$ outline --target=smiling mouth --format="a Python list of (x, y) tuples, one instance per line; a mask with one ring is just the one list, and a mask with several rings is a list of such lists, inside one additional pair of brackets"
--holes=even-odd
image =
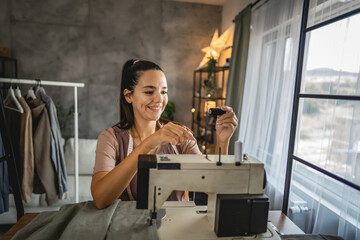
[(158, 111), (162, 109), (162, 108), (163, 107), (159, 106), (154, 107), (148, 106), (149, 109), (154, 111)]

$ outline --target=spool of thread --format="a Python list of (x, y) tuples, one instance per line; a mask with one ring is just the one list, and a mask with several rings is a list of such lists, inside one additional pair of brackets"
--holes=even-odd
[(235, 141), (234, 146), (235, 159), (236, 165), (240, 165), (241, 164), (243, 160), (242, 147), (242, 143), (239, 139), (238, 141)]
[(219, 108), (210, 108), (209, 111), (208, 111), (211, 116), (215, 116), (219, 115), (220, 116), (226, 113), (227, 112)]

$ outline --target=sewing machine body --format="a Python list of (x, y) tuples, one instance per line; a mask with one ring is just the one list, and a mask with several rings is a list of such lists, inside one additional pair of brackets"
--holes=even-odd
[[(161, 208), (171, 193), (176, 190), (179, 191), (208, 192), (208, 203), (206, 216), (201, 216), (207, 218), (211, 232), (215, 231), (218, 236), (229, 236), (235, 233), (225, 232), (219, 229), (224, 220), (231, 221), (241, 218), (245, 218), (240, 221), (252, 222), (248, 219), (261, 218), (262, 222), (266, 221), (262, 226), (262, 232), (267, 232), (266, 227), (268, 206), (268, 202), (260, 202), (261, 207), (258, 209), (259, 201), (253, 198), (264, 196), (265, 189), (264, 178), (264, 164), (251, 156), (240, 164), (235, 164), (235, 155), (221, 155), (221, 164), (217, 163), (220, 155), (142, 155), (139, 158), (138, 169), (137, 209), (148, 209), (154, 213)], [(227, 196), (229, 196), (237, 201), (234, 206), (238, 206), (238, 203), (243, 205), (242, 209), (254, 209), (254, 211), (250, 211), (246, 217), (244, 212), (237, 210), (236, 214), (231, 213), (231, 209), (226, 209), (229, 203)], [(252, 233), (247, 231), (236, 234), (247, 235)], [(251, 212), (253, 212), (260, 215), (251, 216)], [(225, 196), (225, 200), (219, 196)], [(224, 208), (227, 212), (224, 216)], [(242, 201), (245, 196), (246, 202)]]
[(161, 226), (158, 230), (158, 235), (160, 240), (164, 239), (165, 240), (169, 239), (176, 240), (190, 239), (203, 240), (215, 240), (213, 239), (230, 240), (252, 239), (261, 240), (282, 240), (273, 228), (270, 222), (267, 226), (267, 231), (252, 237), (247, 236), (241, 237), (242, 236), (230, 237), (218, 237), (215, 232), (211, 227), (206, 213), (203, 213), (207, 206), (195, 206), (194, 202), (191, 201), (187, 202), (176, 202), (172, 201), (170, 202), (165, 202), (163, 206), (166, 211), (165, 217), (162, 218)]

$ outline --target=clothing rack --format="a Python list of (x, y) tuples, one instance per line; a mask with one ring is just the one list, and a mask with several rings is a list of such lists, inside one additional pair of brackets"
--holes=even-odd
[(77, 93), (77, 88), (80, 87), (84, 87), (85, 85), (84, 83), (70, 82), (61, 82), (57, 81), (41, 80), (24, 79), (4, 78), (0, 78), (0, 83), (19, 84), (23, 84), (36, 85), (40, 83), (43, 86), (52, 86), (69, 87), (73, 87), (74, 89), (74, 129), (75, 151), (75, 203), (79, 203), (79, 172), (78, 155), (79, 157), (78, 150), (78, 116)]

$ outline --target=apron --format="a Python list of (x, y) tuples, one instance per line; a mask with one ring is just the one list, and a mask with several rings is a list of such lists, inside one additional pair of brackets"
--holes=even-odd
[[(113, 127), (118, 143), (119, 149), (119, 157), (116, 158), (116, 166), (134, 150), (134, 142), (131, 134), (127, 131), (116, 126)], [(124, 192), (121, 194), (120, 199), (124, 201), (131, 201), (136, 200), (137, 192), (137, 172)], [(161, 153), (170, 154), (179, 154), (180, 150), (178, 147), (168, 143), (161, 148)], [(169, 196), (168, 200), (173, 201), (182, 200), (180, 195), (182, 195), (185, 193), (182, 191), (173, 191), (171, 195)]]

